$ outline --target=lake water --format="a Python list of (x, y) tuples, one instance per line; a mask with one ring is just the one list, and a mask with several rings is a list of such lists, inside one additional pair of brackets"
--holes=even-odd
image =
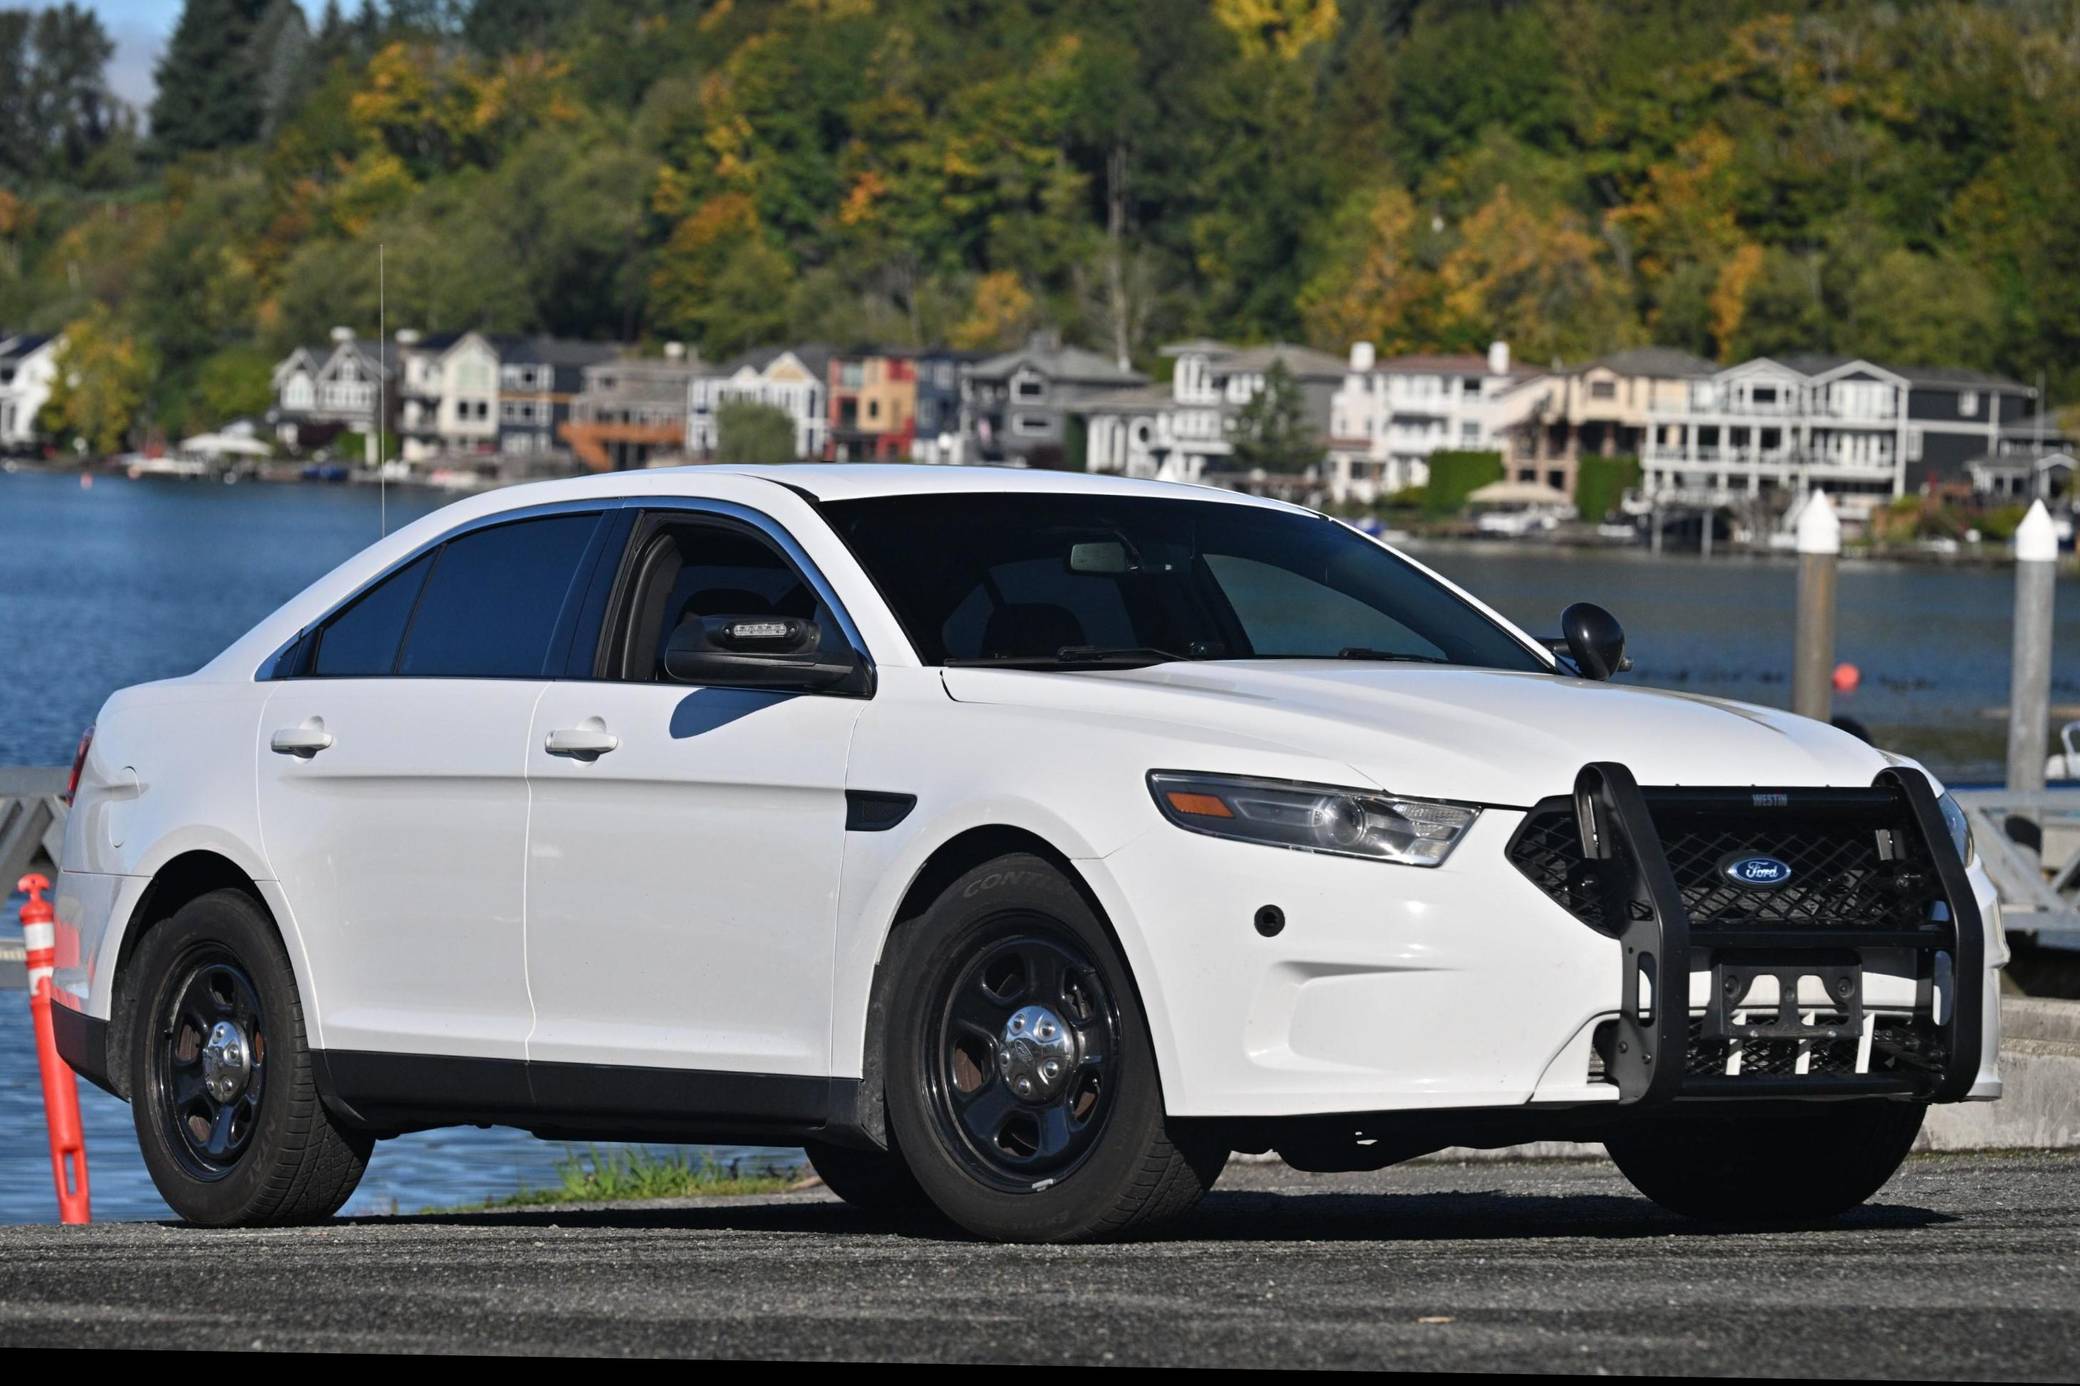
[[(79, 732), (114, 687), (192, 670), (286, 598), (379, 535), (374, 488), (100, 480), (88, 491), (66, 476), (0, 473), (0, 765), (67, 764)], [(1622, 619), (1637, 666), (1628, 680), (1787, 706), (1795, 567), (1789, 560), (1563, 551), (1496, 545), (1435, 545), (1417, 554), (1536, 633), (1550, 632), (1567, 601), (1596, 600)], [(1863, 687), (1837, 704), (1872, 727), (1882, 743), (1922, 757), (1949, 779), (1997, 778), (2005, 732), (1993, 710), (2006, 702), (2013, 581), (2006, 569), (1847, 563), (1840, 579), (1839, 655), (1863, 669)], [(380, 1145), (350, 1212), (467, 1202), (551, 1181), (564, 1148), (509, 1131), (454, 1130), (406, 1136)], [(55, 1218), (37, 1085), (23, 993), (0, 991), (0, 1222)], [(97, 1217), (162, 1217), (168, 1214), (143, 1174), (125, 1105), (82, 1085)], [(2080, 583), (2061, 579), (2054, 700), (2080, 701)], [(443, 497), (392, 489), (387, 502), (392, 527), (438, 507)], [(726, 1148), (714, 1152), (725, 1161), (787, 1159), (793, 1153)], [(0, 937), (15, 938), (16, 899), (0, 912)]]

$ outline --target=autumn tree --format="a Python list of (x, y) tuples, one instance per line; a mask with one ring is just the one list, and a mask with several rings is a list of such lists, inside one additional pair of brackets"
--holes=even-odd
[(150, 348), (123, 329), (108, 309), (97, 304), (85, 317), (68, 324), (54, 358), (55, 376), (52, 391), (38, 422), (40, 431), (80, 444), (89, 456), (108, 456), (119, 451), (136, 424), (156, 368)]

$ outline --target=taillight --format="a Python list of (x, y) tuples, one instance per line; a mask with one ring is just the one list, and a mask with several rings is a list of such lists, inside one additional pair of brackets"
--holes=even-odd
[(94, 735), (94, 727), (90, 725), (81, 736), (71, 768), (66, 788), (62, 796), (64, 802), (69, 806), (74, 800)]

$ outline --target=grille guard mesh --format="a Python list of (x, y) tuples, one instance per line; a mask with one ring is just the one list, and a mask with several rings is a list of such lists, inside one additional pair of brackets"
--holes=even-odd
[[(1620, 1015), (1601, 1037), (1605, 1075), (1628, 1104), (1703, 1097), (1894, 1094), (1951, 1102), (1965, 1096), (1976, 1076), (1983, 1011), (1984, 932), (1972, 892), (1926, 776), (1915, 770), (1887, 769), (1869, 789), (1641, 788), (1621, 763), (1583, 766), (1571, 797), (1544, 800), (1530, 810), (1506, 849), (1511, 862), (1539, 889), (1586, 925), (1618, 940), (1623, 948)], [(1841, 1042), (1813, 1041), (1819, 1061), (1798, 1075), (1776, 1050), (1802, 1041), (1758, 1041), (1757, 1063), (1733, 1077), (1714, 1070), (1702, 1047), (1724, 1043), (1701, 1035), (1687, 1004), (1692, 969), (1710, 972), (1716, 963), (1857, 966), (1864, 948), (1911, 949), (1919, 980), (1914, 1029), (1930, 1041), (1927, 1062), (1862, 1074), (1842, 1070)], [(1742, 855), (1769, 855), (1792, 868), (1786, 884), (1765, 890), (1736, 884), (1722, 868)], [(1946, 957), (1952, 982), (1948, 1017), (1936, 1016), (1933, 983)], [(1682, 1006), (1656, 1008), (1648, 998), (1683, 997)]]

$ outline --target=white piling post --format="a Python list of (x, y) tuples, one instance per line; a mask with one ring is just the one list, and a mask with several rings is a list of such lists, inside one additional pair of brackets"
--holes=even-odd
[(2055, 581), (2059, 542), (2051, 519), (2041, 499), (2034, 502), (2015, 533), (2016, 587), (2007, 760), (2007, 785), (2012, 791), (2033, 792), (2045, 788)]
[(1841, 545), (1841, 525), (1834, 509), (1823, 490), (1814, 490), (1800, 513), (1795, 536), (1800, 565), (1797, 595), (1793, 695), (1793, 712), (1822, 721), (1830, 719), (1835, 641), (1837, 570)]

